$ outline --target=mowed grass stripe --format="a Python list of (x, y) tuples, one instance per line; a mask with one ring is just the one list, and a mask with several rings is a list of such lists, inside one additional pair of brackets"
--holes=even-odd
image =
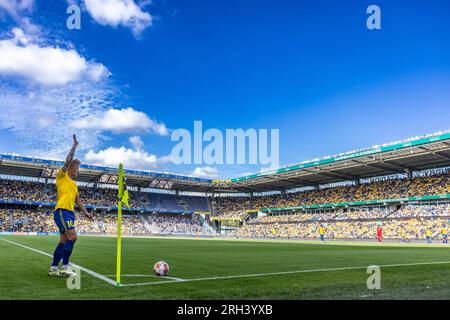
[[(100, 274), (82, 266), (72, 263), (70, 264), (72, 265), (79, 268), (79, 269), (96, 278), (104, 281), (110, 284), (115, 286), (116, 282)], [(2, 240), (14, 245), (18, 246), (49, 257), (51, 258), (54, 257), (50, 254), (36, 249), (28, 246), (23, 245), (19, 243), (5, 239), (0, 237), (0, 240)]]

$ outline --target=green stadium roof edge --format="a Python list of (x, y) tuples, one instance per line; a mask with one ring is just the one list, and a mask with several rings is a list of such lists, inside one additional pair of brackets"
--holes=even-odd
[[(128, 186), (198, 192), (234, 193), (239, 192), (250, 193), (286, 190), (303, 187), (316, 186), (331, 183), (361, 179), (393, 174), (397, 174), (450, 166), (450, 130), (436, 134), (418, 137), (399, 142), (382, 145), (309, 161), (269, 171), (228, 180), (215, 180), (180, 174), (141, 170), (126, 170)], [(47, 160), (30, 157), (0, 154), (0, 174), (34, 177), (39, 178), (46, 177), (51, 178), (56, 176), (56, 170), (62, 165), (62, 161)], [(87, 165), (82, 165), (77, 181), (115, 184), (117, 177), (117, 168), (112, 168)]]
[(233, 186), (241, 191), (264, 191), (290, 189), (299, 187), (312, 186), (342, 181), (346, 181), (386, 175), (403, 173), (450, 166), (450, 131), (445, 131), (440, 133), (396, 143), (386, 144), (356, 151), (310, 161), (306, 161), (290, 166), (233, 179), (229, 181)]
[(378, 147), (374, 147), (358, 152), (351, 153), (340, 156), (332, 157), (325, 159), (314, 161), (308, 161), (304, 163), (278, 169), (262, 172), (257, 174), (249, 175), (242, 177), (231, 179), (231, 182), (236, 182), (243, 181), (260, 177), (270, 175), (311, 167), (323, 164), (355, 158), (363, 156), (369, 155), (395, 150), (406, 148), (408, 147), (426, 144), (431, 142), (450, 139), (450, 133), (446, 133), (441, 135), (440, 135), (412, 141), (400, 143), (384, 147), (382, 146)]
[(349, 202), (331, 203), (323, 204), (309, 205), (289, 207), (271, 208), (265, 208), (260, 210), (261, 212), (268, 213), (272, 213), (288, 211), (299, 211), (311, 209), (320, 209), (345, 207), (356, 206), (381, 205), (385, 205), (395, 203), (415, 202), (419, 201), (442, 200), (450, 199), (450, 194), (444, 194), (442, 195), (419, 196), (415, 197), (399, 198), (376, 200), (359, 201)]

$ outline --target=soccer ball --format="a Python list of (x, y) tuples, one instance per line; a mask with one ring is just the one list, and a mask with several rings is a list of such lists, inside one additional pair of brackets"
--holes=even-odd
[(164, 261), (158, 261), (154, 266), (154, 273), (158, 276), (165, 276), (168, 274), (169, 270), (169, 264)]

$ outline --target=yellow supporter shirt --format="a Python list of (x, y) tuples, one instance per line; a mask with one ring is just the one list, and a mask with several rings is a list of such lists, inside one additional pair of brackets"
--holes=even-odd
[(70, 178), (68, 174), (60, 169), (57, 174), (56, 180), (57, 198), (58, 200), (55, 209), (63, 209), (67, 210), (74, 211), (74, 208), (76, 197), (78, 194), (78, 189), (75, 181)]

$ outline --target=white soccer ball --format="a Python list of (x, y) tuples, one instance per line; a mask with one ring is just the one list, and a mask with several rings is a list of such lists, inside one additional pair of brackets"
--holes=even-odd
[(158, 261), (154, 266), (154, 273), (158, 276), (166, 276), (169, 272), (169, 264), (164, 261)]

